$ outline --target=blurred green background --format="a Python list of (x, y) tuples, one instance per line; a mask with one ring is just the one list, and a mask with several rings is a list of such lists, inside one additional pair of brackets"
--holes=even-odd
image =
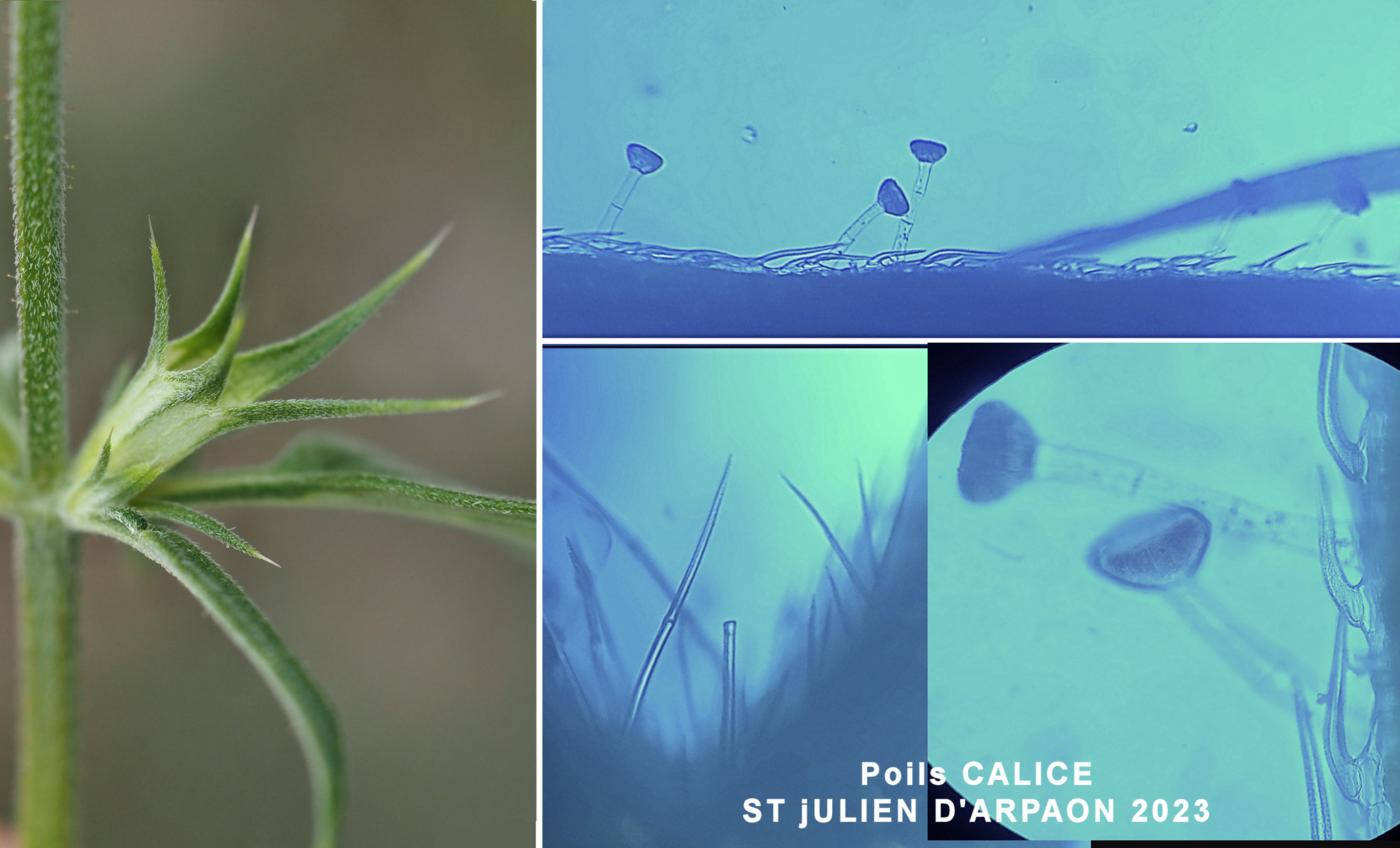
[[(483, 490), (530, 497), (534, 487), (534, 5), (526, 0), (436, 4), (130, 1), (70, 3), (66, 81), (71, 189), (68, 202), (72, 418), (75, 440), (90, 422), (101, 387), (120, 358), (144, 351), (152, 313), (145, 219), (152, 219), (170, 275), (175, 332), (192, 327), (216, 297), (249, 209), (261, 206), (246, 292), (250, 345), (266, 342), (306, 327), (365, 291), (450, 221), (455, 232), (432, 263), (383, 311), (322, 366), (281, 394), (348, 397), (453, 395), (501, 388), (504, 398), (467, 413), (332, 425), (328, 428), (373, 440), (443, 476)], [(279, 570), (218, 548), (218, 557), (269, 616), (338, 706), (349, 746), (350, 794), (344, 842), (346, 846), (525, 844), (534, 837), (534, 582), (532, 562), (459, 532), (395, 518), (332, 512), (225, 510), (219, 514), (285, 567)], [(100, 541), (85, 544), (81, 761), (84, 843), (90, 846), (297, 846), (309, 836), (306, 780), (298, 751), (278, 708), (255, 674), (173, 579)], [(0, 814), (12, 811), (14, 635), (9, 579), (0, 586)], [(209, 466), (268, 459), (298, 427), (232, 436), (207, 452)], [(7, 239), (2, 265), (13, 268)]]

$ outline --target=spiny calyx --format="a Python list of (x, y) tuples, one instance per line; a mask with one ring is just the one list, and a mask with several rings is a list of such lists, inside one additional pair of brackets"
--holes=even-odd
[(205, 320), (189, 334), (169, 340), (169, 298), (164, 267), (153, 232), (150, 242), (155, 294), (154, 328), (144, 361), (113, 395), (74, 458), (60, 506), (66, 515), (82, 520), (122, 506), (202, 446), (228, 432), (263, 424), (289, 421), (456, 410), (478, 403), (486, 398), (403, 400), (267, 400), (263, 398), (312, 368), (360, 326), (428, 260), (442, 239), (442, 234), (362, 298), (294, 338), (246, 351), (237, 350), (245, 322), (241, 302), (255, 215), (245, 229), (222, 294)]

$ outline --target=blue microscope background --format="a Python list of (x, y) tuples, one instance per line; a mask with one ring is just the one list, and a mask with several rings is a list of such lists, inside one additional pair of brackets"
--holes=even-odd
[[(1345, 486), (1318, 433), (1318, 344), (1080, 344), (1048, 349), (1022, 346), (998, 365), (1014, 369), (972, 397), (930, 398), (934, 433), (929, 444), (929, 760), (957, 764), (972, 759), (1093, 761), (1094, 788), (986, 790), (954, 784), (966, 797), (1115, 797), (1119, 822), (1112, 826), (1033, 824), (1014, 827), (1025, 838), (1307, 839), (1311, 833), (1299, 734), (1292, 705), (1267, 698), (1229, 659), (1247, 655), (1244, 632), (1296, 658), (1308, 699), (1326, 691), (1337, 612), (1319, 576), (1318, 556), (1218, 527), (1188, 589), (1226, 612), (1228, 632), (1203, 633), (1160, 592), (1134, 590), (1095, 572), (1086, 561), (1089, 548), (1111, 525), (1162, 503), (1103, 487), (1034, 478), (999, 498), (972, 503), (962, 493), (957, 474), (973, 415), (986, 403), (1003, 403), (1022, 415), (1045, 445), (1083, 450), (1076, 473), (1100, 467), (1101, 457), (1117, 457), (1179, 483), (1183, 501), (1193, 484), (1303, 517), (1317, 516), (1320, 468), (1335, 493)], [(1207, 824), (1128, 824), (1133, 798), (1207, 799), (1212, 816)], [(1372, 690), (1363, 666), (1349, 684), (1347, 718), (1354, 750), (1364, 741)], [(1376, 837), (1332, 785), (1329, 789), (1336, 837)], [(935, 345), (930, 354), (931, 385), (945, 366), (953, 381), (969, 370), (957, 353), (973, 346), (952, 346), (945, 361)], [(1342, 398), (1341, 415), (1354, 433), (1365, 408), (1354, 394)], [(1321, 706), (1311, 702), (1313, 729), (1321, 730)], [(1400, 381), (1400, 372), (1374, 361), (1389, 380)], [(1343, 527), (1349, 519), (1347, 506), (1334, 499)]]
[[(543, 9), (543, 222), (573, 235), (593, 230), (628, 170), (625, 145), (642, 142), (665, 158), (662, 168), (641, 178), (617, 224), (618, 238), (639, 245), (628, 258), (576, 243), (554, 256), (546, 239), (544, 330), (549, 336), (678, 335), (1046, 335), (1063, 326), (1083, 335), (1214, 335), (1322, 334), (1374, 325), (1373, 311), (1358, 305), (1389, 296), (1394, 286), (1339, 276), (1302, 288), (1288, 270), (1348, 263), (1400, 264), (1400, 205), (1393, 197), (1400, 150), (1400, 56), (1392, 48), (1400, 7), (1388, 0), (1125, 3), (1102, 0), (864, 0), (705, 2), (681, 0), (547, 0)], [(961, 273), (923, 273), (882, 263), (788, 276), (684, 249), (746, 257), (831, 243), (873, 201), (880, 181), (892, 177), (911, 193), (918, 164), (908, 148), (911, 139), (935, 139), (948, 146), (916, 211), (909, 248), (1010, 252), (1088, 228), (1130, 221), (1193, 198), (1215, 196), (1201, 218), (1164, 226), (1131, 226), (1134, 237), (1073, 251), (1101, 262), (1032, 267), (1022, 263), (981, 268), (971, 253)], [(892, 249), (898, 223), (881, 214), (849, 249), (868, 257)], [(1144, 276), (1162, 264), (1123, 265), (1137, 257), (1197, 257), (1213, 252), (1237, 258), (1216, 264), (1182, 265), (1183, 276)], [(1256, 192), (1230, 193), (1233, 180), (1255, 180), (1317, 162), (1332, 162), (1314, 175), (1293, 175)], [(1283, 297), (1308, 299), (1312, 314), (1268, 306)], [(1103, 292), (1105, 281), (1135, 285), (1138, 299)], [(1222, 277), (1297, 248), (1244, 276)], [(978, 298), (971, 284), (1016, 297)], [(1232, 284), (1228, 298), (1198, 278)], [(1155, 306), (1156, 332), (1137, 310)], [(1039, 315), (1015, 304), (1037, 297)], [(1380, 153), (1348, 164), (1337, 157)]]
[[(766, 844), (915, 845), (923, 840), (923, 824), (810, 829), (741, 823), (741, 800), (750, 797), (858, 796), (861, 758), (918, 759), (925, 747), (925, 349), (649, 349), (545, 348), (543, 365), (544, 479), (542, 494), (544, 646), (544, 831), (546, 844)], [(727, 458), (733, 457), (714, 531), (678, 624), (656, 668), (635, 727), (623, 730), (633, 683), (699, 536)], [(721, 632), (725, 620), (737, 622), (738, 748), (729, 755), (721, 746)], [(816, 519), (784, 480), (784, 474), (816, 508), (856, 573), (848, 573)], [(920, 795), (913, 789), (876, 794)]]

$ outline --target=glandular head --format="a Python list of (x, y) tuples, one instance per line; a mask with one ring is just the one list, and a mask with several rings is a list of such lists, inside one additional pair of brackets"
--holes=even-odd
[(1370, 208), (1371, 202), (1367, 190), (1358, 180), (1350, 179), (1345, 179), (1340, 181), (1333, 191), (1331, 200), (1338, 210), (1349, 215), (1358, 216)]
[(1197, 571), (1209, 546), (1211, 535), (1211, 523), (1200, 511), (1181, 505), (1169, 505), (1123, 519), (1100, 536), (1088, 549), (1088, 562), (1093, 569), (1112, 580), (1135, 588), (1154, 590), (1166, 589), (1191, 578)]
[(630, 167), (644, 175), (649, 174), (659, 169), (663, 164), (663, 160), (660, 155), (643, 145), (631, 142), (625, 150)]
[(881, 183), (877, 193), (877, 201), (886, 214), (898, 217), (906, 214), (909, 210), (909, 204), (906, 196), (895, 180), (887, 179)]
[(909, 145), (911, 152), (921, 163), (935, 164), (946, 156), (948, 148), (943, 144), (936, 141), (924, 139), (916, 139), (911, 141)]
[(964, 440), (957, 475), (959, 490), (966, 500), (976, 503), (994, 501), (1006, 496), (1012, 490), (1031, 479), (1034, 473), (1038, 438), (1026, 419), (1012, 407), (1001, 401), (988, 401), (976, 409)]

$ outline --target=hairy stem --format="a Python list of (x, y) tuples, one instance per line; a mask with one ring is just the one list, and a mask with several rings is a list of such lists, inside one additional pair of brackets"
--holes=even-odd
[(62, 2), (18, 2), (12, 4), (11, 174), (13, 190), (18, 319), (22, 353), (21, 403), (27, 476), (37, 489), (48, 489), (63, 472), (67, 450), (64, 351), (65, 296), (64, 287), (64, 168), (61, 107), (59, 90)]
[(35, 516), (20, 523), (15, 553), (23, 566), (17, 569), (20, 637), (20, 712), (18, 730), (20, 753), (17, 767), (18, 819), (25, 848), (67, 848), (74, 843), (74, 782), (76, 730), (75, 711), (78, 576), (73, 537), (56, 518)]
[(63, 474), (67, 457), (65, 378), (64, 205), (65, 176), (60, 85), (63, 3), (32, 0), (11, 4), (11, 62), (10, 123), (18, 324), (22, 351), (20, 404), (24, 476), (32, 506), (18, 528), (16, 562), (20, 660), (20, 699), (17, 815), (25, 848), (68, 848), (74, 843), (74, 772), (77, 615), (77, 560), (74, 540), (53, 512), (50, 495)]

